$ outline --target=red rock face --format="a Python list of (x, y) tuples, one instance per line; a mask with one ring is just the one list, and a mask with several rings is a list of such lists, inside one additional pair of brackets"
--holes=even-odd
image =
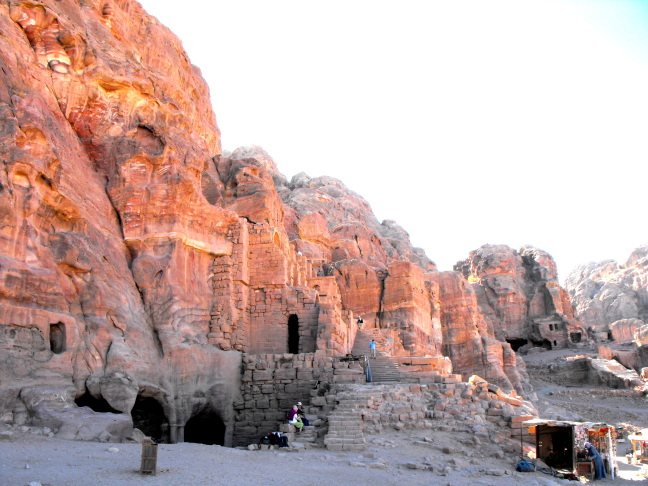
[[(231, 253), (232, 243), (226, 239), (230, 224), (238, 220), (235, 214), (211, 204), (203, 192), (203, 181), (217, 172), (212, 158), (220, 154), (220, 141), (205, 83), (189, 63), (178, 39), (142, 11), (137, 2), (89, 2), (49, 1), (40, 3), (13, 1), (0, 6), (0, 64), (0, 124), (4, 169), (0, 178), (2, 231), (0, 247), (3, 346), (2, 372), (4, 393), (16, 400), (21, 387), (31, 383), (66, 386), (74, 385), (76, 398), (87, 392), (108, 401), (115, 409), (128, 412), (139, 395), (177, 396), (187, 377), (219, 362), (222, 370), (205, 379), (207, 388), (236, 371), (240, 357), (221, 357), (206, 343), (213, 295), (207, 277), (214, 255)], [(117, 371), (125, 373), (129, 398), (123, 400), (104, 377)], [(169, 421), (191, 415), (191, 408), (164, 400)], [(189, 344), (204, 345), (198, 352), (200, 359), (186, 359), (183, 349)], [(225, 421), (232, 417), (231, 406), (220, 404)]]
[(550, 347), (563, 347), (581, 342), (587, 338), (582, 326), (574, 317), (568, 297), (558, 284), (556, 266), (550, 255), (540, 250), (530, 247), (523, 247), (519, 252), (503, 245), (485, 245), (471, 253), (470, 258), (455, 267), (461, 270), (466, 278), (478, 284), (476, 291), (481, 313), (486, 317), (488, 330), (499, 340), (513, 342), (518, 345), (525, 343)]
[[(505, 339), (566, 345), (575, 326), (565, 294), (556, 283), (555, 265), (548, 255), (532, 248), (482, 247), (461, 264), (462, 272), (439, 272), (422, 250), (413, 248), (405, 231), (393, 221), (377, 222), (367, 202), (335, 179), (301, 174), (288, 181), (263, 149), (252, 147), (221, 155), (219, 134), (205, 84), (180, 47), (180, 41), (131, 0), (83, 1), (60, 0), (13, 1), (0, 5), (0, 148), (3, 166), (0, 177), (0, 412), (13, 414), (16, 424), (38, 415), (37, 403), (55, 404), (58, 396), (66, 397), (57, 421), (76, 399), (132, 414), (136, 427), (153, 427), (146, 417), (158, 417), (159, 438), (175, 441), (195, 417), (214, 416), (222, 423), (224, 444), (232, 444), (238, 410), (254, 410), (259, 399), (253, 392), (240, 395), (242, 354), (308, 354), (304, 361), (323, 363), (352, 351), (357, 334), (356, 317), (391, 341), (394, 353), (403, 356), (450, 356), (456, 373), (480, 375), (505, 387), (524, 391), (523, 369)], [(323, 376), (314, 369), (302, 383), (277, 391), (277, 400), (294, 400)], [(268, 412), (261, 423), (274, 421)]]
[(527, 387), (519, 369), (515, 354), (507, 343), (496, 340), (488, 330), (483, 316), (480, 312), (475, 291), (478, 287), (474, 284), (470, 284), (459, 272), (443, 272), (428, 275), (428, 279), (436, 284), (440, 290), (439, 299), (441, 303), (441, 327), (443, 342), (442, 352), (451, 359), (454, 371), (467, 375), (478, 374), (508, 390), (524, 391)]

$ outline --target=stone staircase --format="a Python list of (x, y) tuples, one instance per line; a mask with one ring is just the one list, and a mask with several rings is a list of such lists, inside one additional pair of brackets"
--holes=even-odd
[(311, 448), (318, 447), (318, 434), (315, 426), (310, 425), (303, 427), (301, 432), (296, 432), (292, 441), (304, 444), (304, 446)]
[(373, 338), (377, 343), (377, 350), (375, 358), (369, 358), (369, 364), (372, 371), (372, 383), (395, 383), (400, 381), (400, 374), (398, 361), (395, 357), (391, 356), (391, 345), (384, 337), (379, 329), (370, 328), (357, 333), (352, 352), (356, 356), (361, 355), (370, 356), (369, 343)]
[(280, 431), (287, 436), (289, 445), (295, 443), (299, 443), (308, 448), (317, 448), (322, 447), (323, 438), (326, 433), (326, 428), (322, 426), (322, 421), (317, 416), (307, 415), (306, 416), (309, 420), (310, 424), (317, 424), (315, 425), (304, 426), (300, 432), (292, 425), (285, 423), (280, 426)]
[(377, 352), (382, 352), (391, 355), (391, 344), (383, 336), (379, 329), (373, 328), (369, 328), (358, 332), (356, 335), (353, 347), (351, 353), (355, 356), (370, 355), (369, 343), (373, 338), (377, 343)]
[(368, 359), (371, 370), (372, 378), (372, 383), (393, 383), (400, 382), (400, 373), (397, 358), (390, 356), (385, 356), (378, 352), (377, 357)]
[(368, 412), (373, 404), (373, 398), (376, 392), (370, 387), (362, 389), (357, 389), (350, 391), (343, 391), (337, 394), (336, 399), (336, 406), (332, 413), (328, 416), (328, 433), (324, 439), (324, 443), (327, 449), (334, 451), (363, 451), (366, 447), (366, 442), (363, 431), (364, 425), (363, 416), (363, 412)]

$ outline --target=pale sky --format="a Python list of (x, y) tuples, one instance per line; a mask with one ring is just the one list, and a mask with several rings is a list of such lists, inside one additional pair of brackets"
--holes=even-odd
[(648, 164), (648, 0), (520, 0), (460, 1), (410, 0), (330, 0), (326, 2), (275, 0), (140, 0), (142, 6), (180, 37), (185, 49), (208, 83), (225, 151), (256, 144), (264, 148), (288, 178), (300, 172), (336, 177), (369, 202), (379, 220), (393, 219), (409, 233), (411, 240), (445, 271), (483, 244), (505, 244), (517, 249), (528, 243), (553, 255), (562, 281), (577, 264), (612, 258), (623, 264), (633, 249), (648, 242), (645, 219)]

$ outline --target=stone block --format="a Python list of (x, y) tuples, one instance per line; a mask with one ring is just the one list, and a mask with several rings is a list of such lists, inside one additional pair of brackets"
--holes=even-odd
[(261, 398), (263, 399), (259, 399), (255, 400), (255, 405), (257, 409), (265, 409), (269, 408), (269, 400), (266, 398)]
[(313, 397), (311, 400), (311, 404), (312, 406), (321, 407), (326, 405), (327, 403), (326, 398), (321, 396), (316, 396), (318, 397)]
[(277, 380), (292, 380), (296, 379), (297, 375), (297, 370), (294, 368), (288, 368), (284, 369), (277, 369), (274, 373), (274, 379)]
[(314, 370), (304, 370), (298, 369), (297, 372), (297, 380), (302, 381), (310, 381), (314, 380), (313, 371)]
[(512, 416), (511, 419), (511, 424), (519, 424), (522, 422), (536, 418), (532, 415), (521, 415), (517, 416)]
[(495, 408), (491, 408), (487, 411), (487, 415), (490, 416), (502, 416), (504, 413), (502, 409)]

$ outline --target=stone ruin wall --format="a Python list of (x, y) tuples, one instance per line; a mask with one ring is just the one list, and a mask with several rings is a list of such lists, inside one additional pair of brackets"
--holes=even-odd
[(266, 224), (250, 224), (242, 217), (237, 224), (230, 227), (228, 238), (232, 243), (232, 254), (215, 257), (211, 268), (212, 276), (213, 302), (208, 337), (209, 343), (227, 351), (232, 349), (252, 354), (287, 353), (289, 344), (289, 327), (292, 321), (298, 328), (298, 338), (294, 352), (301, 353), (312, 353), (317, 350), (339, 356), (347, 354), (352, 346), (355, 328), (350, 326), (351, 314), (342, 310), (339, 292), (333, 278), (316, 276), (319, 261), (314, 266), (307, 258), (296, 253), (288, 241), (286, 235)]
[(245, 446), (251, 443), (257, 443), (260, 437), (279, 428), (281, 424), (286, 422), (287, 413), (297, 401), (303, 402), (305, 407), (317, 406), (323, 412), (331, 411), (335, 404), (333, 397), (326, 397), (325, 393), (331, 384), (340, 383), (365, 383), (364, 374), (360, 361), (343, 361), (316, 353), (299, 354), (260, 354), (243, 356), (243, 373), (241, 389), (242, 400), (233, 405), (237, 413), (234, 444)]
[[(293, 354), (243, 354), (242, 371), (241, 399), (236, 401), (234, 407), (236, 413), (233, 444), (245, 446), (251, 443), (257, 443), (260, 437), (272, 431), (278, 430), (286, 421), (286, 414), (296, 402), (301, 401), (310, 415), (326, 416), (336, 408), (336, 386), (350, 384), (365, 384), (364, 369), (361, 361), (328, 356), (321, 352)], [(403, 357), (399, 359), (401, 383), (424, 384), (461, 382), (461, 376), (452, 373), (452, 363), (445, 357), (418, 358), (414, 357)], [(447, 416), (437, 414), (437, 418), (443, 418)]]

